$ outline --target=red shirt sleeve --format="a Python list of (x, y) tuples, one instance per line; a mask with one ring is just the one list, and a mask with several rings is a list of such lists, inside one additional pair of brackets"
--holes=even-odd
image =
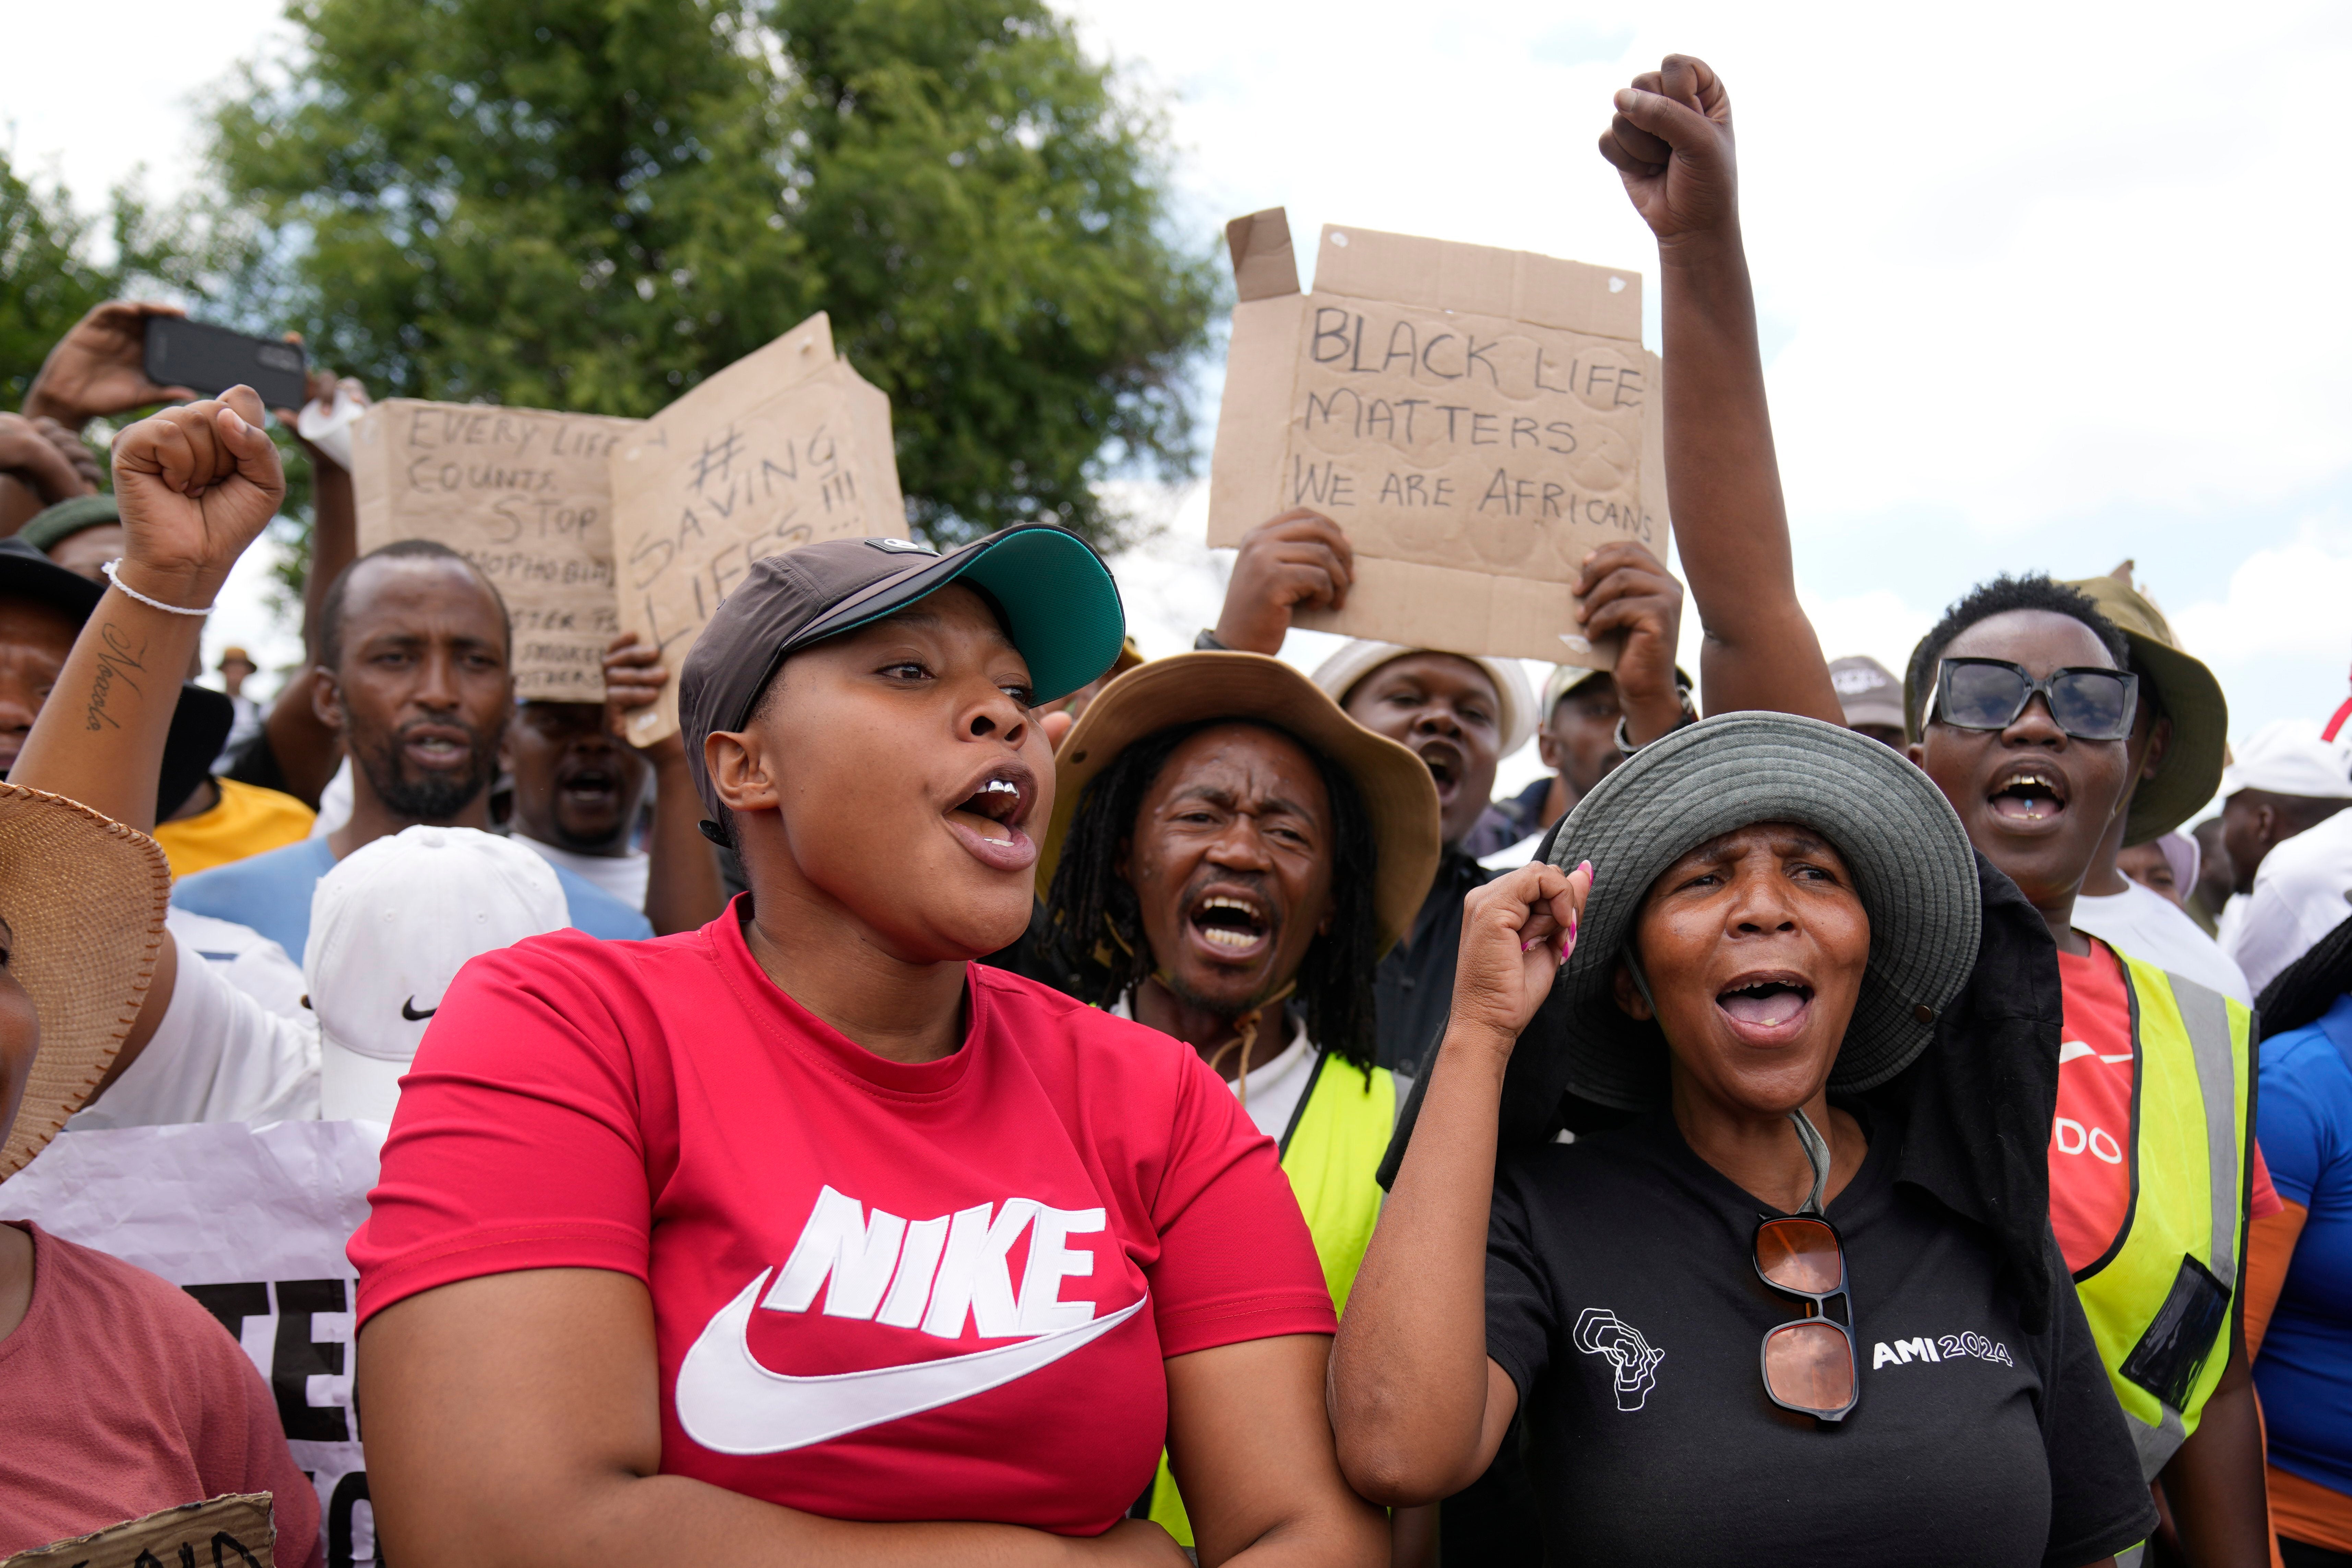
[(1306, 1223), (1279, 1164), (1275, 1144), (1250, 1122), (1229, 1088), (1189, 1050), (1183, 1053), (1167, 1168), (1151, 1208), (1163, 1249), (1150, 1273), (1162, 1354), (1172, 1356), (1244, 1341), (1298, 1333), (1336, 1333), (1336, 1318)]
[(2251, 1183), (2249, 1220), (2259, 1220), (2284, 1212), (2284, 1205), (2275, 1189), (2261, 1148), (2258, 1142), (2253, 1152)]
[[(309, 1476), (296, 1463), (288, 1447), (274, 1394), (252, 1363), (232, 1342), (227, 1347), (210, 1345), (205, 1446), (197, 1458), (208, 1495), (269, 1491), (276, 1536), (272, 1568), (320, 1568), (325, 1560), (319, 1497)], [(204, 1326), (218, 1332), (220, 1325), (207, 1317)]]
[(349, 1256), (360, 1273), (359, 1321), (399, 1300), (463, 1279), (562, 1266), (604, 1268), (647, 1279), (651, 1202), (641, 1125), (643, 1089), (624, 1027), (656, 1028), (656, 1022), (615, 1016), (635, 994), (635, 986), (596, 983), (618, 960), (580, 933), (565, 931), (469, 961), (451, 986), (404, 1081), (367, 1221), (350, 1242)]

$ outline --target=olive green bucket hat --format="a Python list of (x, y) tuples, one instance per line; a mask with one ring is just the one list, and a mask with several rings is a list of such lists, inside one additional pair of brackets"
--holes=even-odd
[(1600, 1104), (1635, 1110), (1662, 1103), (1667, 1082), (1662, 1039), (1654, 1025), (1628, 1017), (1613, 1000), (1613, 976), (1654, 881), (1685, 853), (1717, 837), (1757, 823), (1790, 822), (1821, 834), (1844, 858), (1870, 922), (1870, 953), (1856, 1005), (1830, 1079), (1832, 1089), (1855, 1093), (1883, 1085), (1910, 1065), (1930, 1043), (1937, 1016), (1967, 984), (1977, 956), (1982, 915), (1974, 854), (1955, 811), (1926, 774), (1885, 744), (1824, 721), (1778, 713), (1738, 712), (1706, 719), (1640, 749), (1584, 796), (1554, 833), (1546, 858), (1563, 870), (1590, 860), (1595, 873), (1573, 950), (1556, 975), (1552, 1005), (1568, 1008), (1568, 1026), (1560, 1032), (1565, 1088)]
[(2127, 814), (2124, 845), (2129, 847), (2149, 842), (2189, 819), (2210, 801), (2220, 785), (2226, 748), (2228, 709), (2223, 690), (2208, 667), (2180, 649), (2162, 612), (2129, 583), (2127, 562), (2115, 574), (2075, 580), (2063, 584), (2084, 594), (2127, 638), (2134, 667), (2172, 722), (2172, 735), (2155, 776), (2137, 782)]

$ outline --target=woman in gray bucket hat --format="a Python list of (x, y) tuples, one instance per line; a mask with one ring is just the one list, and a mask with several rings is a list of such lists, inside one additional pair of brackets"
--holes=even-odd
[[(1451, 1021), (1334, 1352), (1331, 1400), (1343, 1469), (1363, 1496), (1398, 1507), (1440, 1500), (1481, 1474), (1517, 1424), (1550, 1560), (1706, 1565), (1768, 1562), (2097, 1564), (2145, 1538), (2156, 1518), (2083, 1313), (2053, 1256), (2039, 1168), (2055, 1082), (2033, 1054), (2057, 987), (2047, 934), (2007, 883), (1980, 864), (1935, 784), (1885, 745), (1814, 719), (1751, 711), (1711, 718), (1642, 750), (1578, 805), (1535, 863), (1470, 895)], [(1517, 1037), (1544, 1005), (1564, 1015), (1548, 1060), (1513, 1060)], [(1531, 1138), (1565, 1096), (1616, 1124)]]

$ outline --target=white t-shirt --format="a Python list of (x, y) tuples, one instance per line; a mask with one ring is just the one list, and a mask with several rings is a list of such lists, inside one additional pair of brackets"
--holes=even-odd
[[(1308, 1043), (1302, 1021), (1296, 1025), (1290, 1044), (1274, 1058), (1253, 1068), (1247, 1076), (1245, 1097), (1241, 1079), (1229, 1080), (1229, 1085), (1259, 1131), (1278, 1142), (1286, 1131), (1311, 1078), (1316, 1052)], [(1108, 1010), (1113, 1016), (1133, 1019), (1129, 997), (1122, 996)]]
[(2256, 988), (2264, 987), (2336, 926), (2352, 918), (2352, 809), (2347, 809), (2273, 847), (2258, 868), (2252, 894), (2231, 899), (2221, 930), (2223, 943)]
[(2110, 896), (2077, 896), (2072, 924), (2131, 956), (2192, 981), (2251, 1006), (2253, 994), (2246, 974), (2188, 914), (2161, 895), (2127, 878), (2126, 892)]
[(175, 931), (168, 932), (178, 946), (178, 976), (164, 1016), (144, 1050), (114, 1083), (67, 1121), (68, 1131), (184, 1123), (241, 1121), (256, 1125), (320, 1117), (320, 1042), (315, 1018), (275, 1014), (237, 985), (186, 938)]
[(508, 835), (514, 842), (530, 849), (556, 867), (571, 872), (635, 910), (644, 910), (649, 874), (649, 856), (635, 849), (620, 857), (587, 855), (550, 845), (514, 830)]
[(182, 940), (184, 951), (191, 947), (234, 986), (250, 995), (270, 1012), (296, 1019), (307, 1016), (303, 1003), (306, 985), (300, 968), (278, 942), (242, 924), (173, 906), (167, 910), (166, 930)]

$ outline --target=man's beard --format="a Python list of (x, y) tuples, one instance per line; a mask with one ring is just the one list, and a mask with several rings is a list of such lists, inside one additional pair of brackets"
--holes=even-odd
[[(404, 729), (386, 732), (372, 746), (353, 745), (354, 764), (364, 773), (380, 801), (394, 814), (421, 822), (446, 822), (481, 795), (496, 779), (499, 735), (486, 735), (470, 725), (456, 724), (466, 731), (471, 742), (464, 771), (409, 770), (403, 751)], [(445, 720), (434, 727), (450, 726)]]

